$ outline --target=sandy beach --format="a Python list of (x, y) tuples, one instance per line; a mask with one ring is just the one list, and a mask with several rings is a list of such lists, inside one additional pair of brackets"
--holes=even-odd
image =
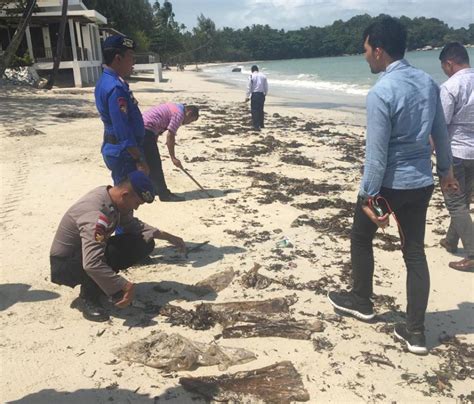
[[(245, 90), (206, 80), (200, 73), (167, 71), (164, 82), (135, 81), (130, 84), (142, 111), (160, 102), (183, 102), (201, 107), (200, 120), (178, 131), (176, 155), (213, 197), (207, 197), (192, 181), (172, 165), (162, 138), (159, 145), (169, 189), (187, 198), (184, 203), (155, 203), (139, 208), (137, 218), (182, 237), (194, 249), (186, 258), (159, 240), (148, 262), (125, 271), (125, 277), (139, 285), (133, 307), (113, 311), (110, 323), (91, 323), (70, 306), (78, 291), (49, 282), (49, 249), (61, 216), (79, 198), (94, 187), (112, 183), (100, 153), (103, 127), (95, 108), (93, 88), (41, 90), (7, 85), (0, 88), (1, 190), (1, 252), (0, 309), (1, 401), (17, 403), (179, 403), (206, 402), (200, 395), (185, 390), (178, 380), (183, 377), (214, 376), (261, 368), (289, 360), (299, 374), (311, 402), (473, 402), (474, 315), (472, 274), (450, 270), (447, 263), (455, 259), (438, 245), (450, 221), (438, 185), (430, 205), (425, 244), (431, 275), (431, 291), (426, 321), (428, 345), (432, 352), (423, 358), (407, 353), (393, 338), (393, 324), (405, 318), (405, 271), (395, 224), (377, 237), (375, 285), (377, 320), (369, 324), (335, 314), (326, 297), (328, 289), (349, 287), (350, 271), (349, 235), (364, 155), (364, 120), (353, 111), (286, 107), (284, 99), (269, 96), (265, 105), (267, 127), (259, 133), (251, 131), (249, 105), (244, 103)], [(246, 302), (288, 297), (290, 318), (320, 324), (319, 330), (306, 339), (275, 337), (225, 338), (224, 325), (219, 322), (205, 329), (194, 329), (185, 317), (163, 315), (162, 308), (168, 304), (190, 310), (202, 303)], [(255, 354), (255, 360), (223, 369), (213, 365), (182, 371), (164, 371), (119, 357), (113, 351), (158, 331), (178, 334), (196, 342), (245, 349)], [(233, 269), (233, 281), (222, 290), (201, 295), (189, 287), (210, 276)], [(259, 267), (260, 282), (251, 282), (248, 272)], [(285, 235), (290, 242), (286, 247), (279, 243)]]

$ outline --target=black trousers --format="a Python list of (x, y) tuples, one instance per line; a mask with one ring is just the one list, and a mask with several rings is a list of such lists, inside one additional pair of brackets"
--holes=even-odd
[(145, 159), (150, 169), (150, 174), (149, 176), (153, 184), (155, 189), (155, 193), (160, 196), (164, 196), (170, 193), (165, 180), (159, 150), (157, 144), (157, 136), (153, 134), (153, 132), (146, 130), (144, 140), (143, 146)]
[(260, 92), (255, 92), (251, 94), (251, 106), (252, 124), (255, 129), (264, 128), (264, 109), (265, 97), (264, 93)]
[[(425, 223), (427, 210), (434, 186), (410, 190), (398, 190), (382, 188), (380, 194), (387, 200), (397, 217), (404, 234), (405, 242), (402, 251), (407, 271), (406, 289), (407, 297), (407, 329), (411, 331), (423, 331), (425, 314), (429, 295), (430, 280), (428, 267), (424, 250)], [(357, 203), (351, 235), (351, 255), (353, 286), (353, 293), (362, 298), (371, 298), (373, 291), (374, 256), (372, 242), (378, 228), (367, 216), (362, 209), (360, 203)]]
[[(107, 243), (105, 251), (105, 259), (108, 265), (116, 272), (127, 268), (135, 264), (146, 257), (153, 251), (155, 243), (153, 239), (146, 242), (141, 235), (127, 234), (121, 234), (110, 237)], [(51, 272), (51, 278), (52, 282), (60, 285), (65, 285), (73, 288), (78, 285), (81, 285), (81, 296), (93, 299), (95, 299), (104, 294), (101, 289), (83, 269), (82, 256), (72, 257), (60, 257), (50, 256)]]

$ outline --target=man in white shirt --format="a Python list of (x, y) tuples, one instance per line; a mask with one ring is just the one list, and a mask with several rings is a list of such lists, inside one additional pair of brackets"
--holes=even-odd
[(250, 98), (251, 102), (251, 111), (253, 128), (258, 131), (262, 128), (264, 128), (264, 104), (268, 89), (268, 85), (266, 76), (260, 72), (257, 65), (253, 65), (251, 68), (252, 73), (249, 77), (246, 96), (246, 103)]
[(439, 57), (443, 71), (450, 78), (440, 87), (440, 95), (447, 125), (452, 148), (454, 174), (460, 185), (460, 191), (455, 194), (444, 194), (446, 204), (451, 217), (451, 221), (446, 237), (439, 242), (447, 250), (453, 253), (457, 251), (459, 237), (463, 244), (466, 256), (463, 260), (449, 263), (450, 268), (463, 271), (474, 272), (474, 228), (472, 218), (470, 214), (470, 205), (474, 182), (474, 69), (470, 67), (468, 53), (462, 44), (455, 42), (446, 44)]

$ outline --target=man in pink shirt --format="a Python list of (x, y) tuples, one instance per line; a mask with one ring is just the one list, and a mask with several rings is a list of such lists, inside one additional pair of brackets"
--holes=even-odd
[(145, 134), (143, 146), (145, 158), (150, 170), (150, 178), (155, 188), (155, 191), (161, 201), (171, 202), (184, 201), (184, 198), (174, 194), (168, 189), (165, 180), (160, 156), (157, 144), (158, 137), (167, 130), (167, 136), (166, 143), (171, 160), (176, 167), (181, 168), (182, 166), (180, 160), (175, 157), (175, 138), (179, 127), (193, 122), (197, 120), (199, 116), (199, 109), (195, 106), (191, 106), (175, 103), (166, 103), (155, 106), (143, 113), (143, 117), (145, 129)]

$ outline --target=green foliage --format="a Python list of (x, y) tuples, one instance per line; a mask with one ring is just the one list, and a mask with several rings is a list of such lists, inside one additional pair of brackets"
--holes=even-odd
[(174, 15), (171, 2), (165, 1), (161, 7), (159, 2), (155, 1), (153, 8), (153, 28), (151, 36), (151, 44), (150, 49), (159, 55), (161, 61), (166, 62), (174, 54), (178, 53), (183, 50), (183, 43), (181, 29), (185, 26), (180, 26), (174, 19)]
[[(325, 27), (310, 26), (290, 31), (278, 30), (266, 25), (254, 25), (240, 29), (225, 27), (217, 30), (214, 21), (201, 14), (197, 18), (197, 26), (190, 31), (186, 31), (186, 27), (175, 20), (172, 3), (168, 1), (156, 2), (151, 6), (147, 0), (83, 0), (88, 8), (95, 9), (108, 18), (109, 24), (119, 31), (131, 36), (137, 41), (140, 53), (150, 50), (158, 54), (161, 61), (167, 63), (185, 63), (223, 61), (269, 60), (347, 55), (363, 53), (362, 34), (366, 26), (384, 16), (371, 17), (367, 14), (354, 16), (347, 21), (338, 20)], [(410, 18), (403, 16), (399, 19), (408, 29), (408, 51), (428, 46), (439, 47), (450, 41), (459, 41), (463, 43), (474, 43), (474, 24), (470, 24), (468, 28), (453, 29), (443, 22), (435, 18)]]
[(138, 29), (145, 32), (148, 37), (153, 29), (153, 15), (151, 6), (147, 0), (82, 0), (88, 9), (94, 9), (106, 17), (108, 21), (108, 25), (128, 36), (132, 36)]
[(149, 37), (147, 36), (146, 32), (142, 30), (138, 30), (138, 31), (133, 32), (132, 37), (136, 43), (137, 46), (136, 49), (137, 52), (148, 52), (150, 49), (151, 41)]
[(26, 66), (31, 66), (33, 65), (33, 61), (30, 56), (28, 52), (24, 52), (26, 53), (22, 56), (13, 55), (13, 57), (9, 67), (12, 68)]

